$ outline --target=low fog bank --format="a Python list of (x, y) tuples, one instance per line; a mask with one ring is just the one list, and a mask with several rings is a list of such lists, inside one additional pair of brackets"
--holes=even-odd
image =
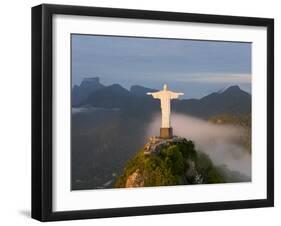
[(117, 108), (106, 108), (94, 107), (90, 106), (86, 106), (84, 107), (77, 107), (79, 108), (72, 107), (72, 114), (74, 115), (82, 113), (89, 113), (99, 111), (118, 111), (121, 109)]
[[(244, 133), (243, 129), (239, 127), (228, 125), (217, 125), (197, 118), (184, 115), (178, 114), (173, 113), (171, 117), (172, 124), (174, 135), (185, 137), (186, 139), (194, 141), (197, 150), (204, 152), (209, 155), (209, 156), (216, 165), (225, 165), (231, 170), (237, 171), (251, 178), (251, 156), (243, 146), (238, 142), (241, 137)], [(147, 130), (147, 136), (154, 136), (159, 134), (161, 123), (161, 115), (159, 114), (154, 117), (152, 121)]]

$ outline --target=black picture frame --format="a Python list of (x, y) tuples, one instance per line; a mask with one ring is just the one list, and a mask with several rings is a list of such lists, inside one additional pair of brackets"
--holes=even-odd
[[(126, 9), (72, 6), (43, 4), (32, 8), (32, 218), (42, 221), (48, 221), (113, 217), (156, 214), (219, 210), (265, 207), (274, 206), (274, 20), (266, 18), (240, 17), (234, 16), (210, 15), (172, 12), (150, 11)], [(267, 27), (267, 198), (254, 200), (217, 202), (186, 204), (173, 204), (169, 205), (119, 208), (55, 212), (52, 209), (52, 113), (52, 106), (53, 102), (52, 87), (52, 19), (54, 14), (75, 15), (119, 18), (125, 18), (172, 21), (236, 25), (258, 26)]]

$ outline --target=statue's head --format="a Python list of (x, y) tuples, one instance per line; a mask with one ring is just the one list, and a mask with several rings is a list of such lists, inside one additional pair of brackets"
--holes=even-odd
[(168, 90), (168, 88), (167, 84), (164, 84), (163, 89), (164, 90), (166, 90), (164, 91)]

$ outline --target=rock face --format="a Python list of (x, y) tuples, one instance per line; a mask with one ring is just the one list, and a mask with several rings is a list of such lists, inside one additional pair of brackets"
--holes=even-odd
[(80, 85), (81, 86), (76, 85), (73, 87), (72, 92), (72, 106), (76, 106), (80, 104), (84, 99), (88, 97), (89, 94), (100, 89), (104, 88), (105, 86), (100, 83), (100, 81), (99, 77), (90, 77), (88, 78), (84, 78)]
[(138, 168), (136, 171), (129, 176), (128, 177), (126, 181), (126, 185), (125, 186), (126, 188), (135, 187), (143, 187), (144, 185), (144, 181), (142, 175), (141, 177), (140, 171)]
[(187, 140), (186, 139), (181, 137), (175, 136), (173, 138), (167, 139), (163, 139), (159, 137), (155, 136), (153, 136), (149, 138), (149, 142), (144, 146), (144, 154), (147, 155), (156, 154), (156, 155), (160, 153), (160, 149), (161, 150), (172, 145), (181, 144), (179, 143), (183, 143)]
[(222, 177), (207, 155), (204, 154), (195, 150), (195, 147), (192, 141), (189, 141), (182, 137), (175, 136), (169, 139), (164, 139), (154, 136), (149, 138), (148, 143), (137, 153), (135, 157), (128, 162), (122, 174), (116, 179), (115, 187), (129, 188), (134, 187), (165, 186), (194, 184), (217, 183), (225, 182)]

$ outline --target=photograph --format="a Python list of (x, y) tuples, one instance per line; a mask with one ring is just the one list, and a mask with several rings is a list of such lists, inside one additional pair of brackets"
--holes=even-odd
[(274, 19), (215, 12), (211, 14), (156, 10), (145, 9), (94, 7), (88, 6), (42, 4), (32, 7), (32, 150), (31, 217), (40, 221), (53, 221), (149, 215), (269, 207), (274, 206)]
[(71, 132), (71, 190), (110, 189), (123, 189), (151, 187), (168, 186), (185, 186), (232, 183), (251, 183), (252, 179), (252, 122), (252, 43), (233, 41), (127, 36), (72, 33), (70, 38), (71, 64)]

